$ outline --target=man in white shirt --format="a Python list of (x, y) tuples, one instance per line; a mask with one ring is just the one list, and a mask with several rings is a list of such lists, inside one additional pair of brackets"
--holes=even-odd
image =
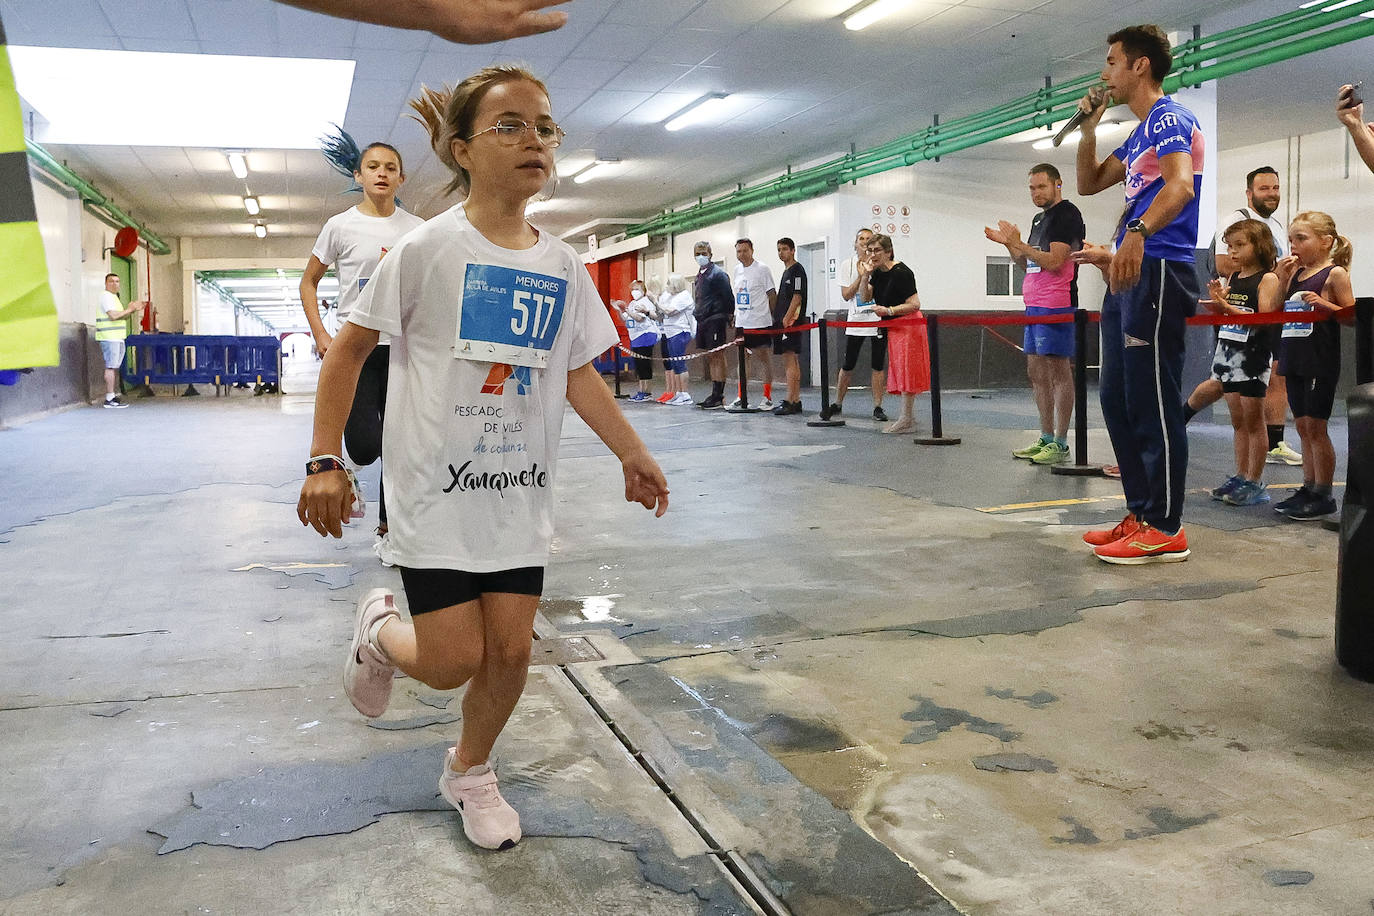
[[(1233, 259), (1229, 256), (1224, 238), (1226, 231), (1237, 222), (1248, 219), (1255, 219), (1263, 222), (1269, 227), (1279, 259), (1288, 253), (1287, 228), (1274, 215), (1280, 203), (1280, 188), (1278, 172), (1272, 167), (1262, 166), (1248, 173), (1246, 193), (1247, 205), (1223, 216), (1217, 223), (1217, 232), (1212, 247), (1215, 253), (1215, 275), (1225, 279), (1237, 269)], [(1278, 371), (1277, 336), (1273, 336), (1274, 352), (1270, 379), (1264, 402), (1265, 421), (1269, 438), (1269, 447), (1266, 462), (1272, 464), (1284, 463), (1293, 466), (1301, 465), (1303, 456), (1283, 440), (1288, 409), (1285, 379)], [(1209, 378), (1198, 385), (1188, 399), (1184, 409), (1187, 420), (1222, 397), (1221, 383), (1214, 378)]]
[(105, 287), (98, 299), (95, 324), (97, 340), (101, 348), (105, 370), (106, 391), (103, 407), (113, 409), (128, 407), (118, 395), (117, 390), (119, 371), (124, 361), (127, 330), (125, 318), (144, 309), (145, 302), (133, 302), (125, 309), (118, 296), (121, 284), (120, 277), (112, 272), (105, 275)]
[[(737, 241), (735, 248), (738, 263), (734, 271), (733, 282), (735, 294), (735, 325), (737, 334), (743, 338), (743, 345), (748, 355), (761, 361), (763, 381), (763, 401), (759, 406), (764, 410), (772, 410), (772, 334), (758, 334), (757, 331), (770, 329), (774, 326), (773, 311), (776, 300), (776, 286), (770, 269), (754, 259), (754, 251), (751, 239), (743, 238)], [(729, 406), (738, 408), (743, 402), (740, 396)]]

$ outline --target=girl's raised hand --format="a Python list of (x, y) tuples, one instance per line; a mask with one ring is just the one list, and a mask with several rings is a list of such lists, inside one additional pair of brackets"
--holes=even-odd
[(1278, 260), (1275, 265), (1274, 272), (1286, 287), (1297, 270), (1299, 266), (1298, 257), (1292, 254)]

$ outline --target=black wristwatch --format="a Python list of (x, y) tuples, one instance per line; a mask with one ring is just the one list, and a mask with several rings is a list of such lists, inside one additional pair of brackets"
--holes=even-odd
[(1145, 225), (1142, 219), (1137, 218), (1129, 221), (1126, 225), (1126, 231), (1139, 233), (1143, 239), (1148, 238), (1150, 234)]

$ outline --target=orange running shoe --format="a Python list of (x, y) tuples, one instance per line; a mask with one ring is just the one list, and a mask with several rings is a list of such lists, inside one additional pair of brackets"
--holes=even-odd
[(1111, 530), (1096, 530), (1087, 532), (1081, 537), (1085, 543), (1094, 548), (1107, 545), (1134, 533), (1138, 528), (1140, 523), (1133, 513), (1128, 513), (1122, 521)]
[(1112, 543), (1095, 548), (1094, 552), (1097, 557), (1106, 562), (1121, 565), (1141, 565), (1153, 563), (1177, 562), (1186, 560), (1190, 555), (1185, 533), (1181, 527), (1176, 535), (1168, 535), (1142, 521), (1136, 531)]

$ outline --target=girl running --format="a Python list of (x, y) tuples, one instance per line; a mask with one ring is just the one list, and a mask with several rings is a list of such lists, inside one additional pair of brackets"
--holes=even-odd
[(689, 376), (688, 364), (684, 357), (696, 331), (696, 324), (693, 316), (694, 299), (686, 281), (680, 274), (670, 274), (667, 280), (666, 289), (659, 301), (659, 310), (662, 316), (661, 325), (665, 363), (665, 376), (667, 395), (660, 401), (672, 405), (690, 405), (694, 403), (687, 386)]
[[(299, 293), (318, 353), (324, 358), (334, 340), (319, 317), (318, 284), (332, 264), (339, 282), (338, 319), (340, 328), (348, 318), (383, 257), (406, 233), (422, 224), (423, 220), (398, 207), (395, 199), (405, 179), (401, 156), (395, 148), (379, 141), (363, 149), (352, 175), (365, 197), (361, 203), (329, 219), (321, 231), (300, 282)], [(381, 457), (389, 359), (389, 339), (384, 334), (361, 368), (344, 431), (344, 443), (350, 458), (359, 466), (370, 465)], [(379, 489), (377, 539), (374, 549), (384, 560), (387, 517), (384, 486)]]
[(412, 232), (388, 254), (330, 348), (322, 367), (310, 460), (297, 515), (323, 535), (340, 536), (352, 495), (337, 452), (359, 370), (382, 332), (394, 339), (383, 464), (392, 500), (390, 544), (409, 606), (410, 621), (403, 620), (389, 591), (377, 588), (360, 598), (344, 676), (345, 691), (360, 713), (375, 718), (386, 710), (396, 669), (438, 690), (464, 686), (462, 739), (448, 751), (439, 780), (440, 793), (460, 812), (467, 838), (485, 848), (507, 848), (520, 840), (519, 816), (502, 798), (488, 756), (524, 689), (532, 629), (550, 550), (556, 463), (565, 399), (622, 462), (625, 498), (664, 514), (669, 493), (660, 468), (623, 416), (591, 362), (619, 338), (586, 270), (571, 247), (526, 222), (525, 205), (547, 182), (563, 132), (552, 118), (547, 89), (532, 73), (509, 65), (485, 68), (444, 93), (427, 90), (412, 103), (430, 132), (436, 153), (455, 175), (448, 189), (466, 191), (465, 200)]
[[(1214, 498), (1236, 506), (1254, 505), (1269, 499), (1261, 479), (1268, 450), (1268, 438), (1263, 409), (1270, 373), (1271, 355), (1266, 328), (1250, 325), (1226, 325), (1219, 328), (1211, 376), (1220, 382), (1233, 424), (1236, 474), (1211, 492)], [(1279, 311), (1282, 300), (1282, 285), (1273, 270), (1277, 256), (1272, 234), (1265, 222), (1249, 219), (1232, 224), (1226, 231), (1224, 241), (1238, 268), (1225, 283), (1216, 278), (1208, 285), (1211, 298), (1202, 302), (1216, 313), (1232, 315)]]
[[(1275, 511), (1296, 520), (1316, 519), (1337, 511), (1332, 491), (1336, 457), (1327, 429), (1340, 371), (1340, 334), (1335, 319), (1305, 323), (1284, 324), (1280, 350), (1280, 371), (1287, 378), (1288, 399), (1303, 445), (1303, 486), (1291, 497), (1274, 506)], [(1351, 243), (1338, 233), (1333, 218), (1319, 211), (1303, 211), (1289, 225), (1290, 255), (1277, 263), (1276, 275), (1287, 290), (1286, 311), (1318, 311), (1337, 312), (1355, 305), (1349, 271), (1352, 255)]]

